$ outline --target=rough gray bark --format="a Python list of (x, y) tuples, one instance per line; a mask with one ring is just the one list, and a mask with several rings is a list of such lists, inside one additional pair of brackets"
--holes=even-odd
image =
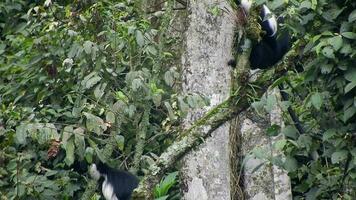
[[(245, 163), (243, 176), (244, 178), (244, 191), (247, 199), (256, 200), (285, 200), (292, 199), (290, 184), (290, 180), (285, 171), (275, 166), (272, 166), (264, 162), (266, 160), (255, 158), (251, 158)], [(274, 142), (281, 138), (281, 136), (271, 138), (267, 136), (265, 131), (269, 124), (275, 124), (283, 127), (282, 112), (278, 106), (275, 106), (271, 112), (268, 118), (256, 120), (256, 114), (251, 111), (243, 115), (241, 122), (242, 124), (241, 128), (242, 138), (242, 152), (245, 156), (256, 147), (263, 148), (266, 157), (279, 155), (282, 152), (277, 152), (273, 147)], [(278, 90), (273, 90), (272, 95), (276, 95), (278, 98)]]
[[(186, 34), (186, 46), (184, 55), (182, 56), (183, 72), (183, 83), (182, 88), (184, 93), (198, 93), (211, 98), (210, 106), (203, 109), (189, 111), (184, 123), (186, 129), (212, 107), (220, 103), (228, 97), (230, 81), (230, 69), (226, 64), (231, 57), (231, 48), (233, 37), (233, 25), (231, 17), (225, 13), (215, 16), (208, 11), (217, 7), (223, 9), (230, 6), (226, 2), (211, 0), (203, 1), (191, 1), (189, 8), (189, 25)], [(183, 162), (182, 175), (185, 188), (183, 190), (183, 198), (189, 200), (222, 199), (230, 199), (229, 178), (229, 151), (228, 147), (229, 135), (229, 126), (226, 124), (217, 129), (207, 141), (197, 149), (186, 156)]]
[[(288, 176), (286, 171), (275, 166), (274, 165), (272, 169), (273, 175), (273, 181), (275, 186), (274, 189), (274, 195), (276, 200), (285, 200), (292, 199), (291, 186), (291, 182), (289, 177)], [(282, 112), (281, 108), (277, 104), (271, 112), (270, 115), (270, 124), (276, 124), (280, 126), (280, 127), (284, 127), (284, 123), (282, 117)], [(281, 99), (279, 89), (275, 88), (276, 89), (272, 90), (272, 95), (276, 96), (278, 100), (279, 103)], [(284, 136), (281, 135), (274, 137), (271, 140), (271, 145), (273, 145), (277, 140), (284, 138), (282, 137)], [(277, 149), (272, 149), (272, 156), (276, 156), (282, 153), (276, 150)]]

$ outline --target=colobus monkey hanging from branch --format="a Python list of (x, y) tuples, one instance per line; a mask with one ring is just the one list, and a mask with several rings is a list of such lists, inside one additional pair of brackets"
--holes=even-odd
[[(265, 4), (264, 6), (263, 4), (260, 14), (261, 19), (260, 24), (262, 29), (265, 33), (262, 38), (262, 40), (252, 46), (251, 53), (249, 58), (250, 64), (251, 69), (265, 69), (271, 67), (277, 63), (286, 54), (290, 47), (290, 36), (287, 31), (279, 35), (278, 34), (278, 23), (276, 18)], [(244, 10), (247, 15), (250, 10), (252, 3), (250, 0), (241, 0), (241, 6)], [(236, 61), (232, 60), (228, 64), (233, 66), (236, 65)]]
[(131, 195), (133, 191), (138, 185), (139, 181), (137, 177), (127, 171), (123, 171), (109, 167), (108, 165), (99, 161), (97, 164), (92, 164), (89, 171), (92, 178), (98, 181), (100, 178), (104, 178), (102, 185), (102, 191), (103, 195), (106, 200), (131, 200)]

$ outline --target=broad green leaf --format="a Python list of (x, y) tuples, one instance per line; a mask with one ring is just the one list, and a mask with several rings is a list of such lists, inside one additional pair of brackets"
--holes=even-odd
[(15, 133), (16, 139), (16, 143), (18, 144), (22, 144), (22, 145), (26, 144), (27, 140), (26, 137), (27, 139), (27, 125), (22, 124), (22, 125), (17, 126), (16, 129), (16, 135)]
[(74, 130), (74, 140), (76, 149), (76, 153), (79, 157), (81, 161), (84, 157), (85, 151), (85, 144), (84, 131), (83, 129), (79, 127)]
[(88, 89), (89, 89), (99, 82), (101, 79), (102, 78), (98, 76), (94, 76), (96, 77), (93, 77), (88, 80), (87, 81), (85, 84), (85, 88)]
[(313, 139), (308, 135), (300, 135), (298, 139), (298, 145), (301, 147), (303, 147), (307, 149), (307, 151), (310, 151), (310, 147), (311, 149)]
[(327, 46), (323, 48), (322, 53), (325, 57), (333, 59), (335, 58), (334, 50), (329, 46)]
[(149, 53), (153, 55), (157, 55), (158, 53), (157, 48), (156, 50), (155, 46), (151, 45), (148, 45), (147, 48), (146, 48)]
[(306, 9), (310, 9), (312, 6), (311, 2), (309, 1), (303, 1), (300, 5), (300, 9), (305, 8)]
[(295, 158), (291, 156), (287, 156), (285, 161), (284, 163), (284, 167), (288, 172), (292, 172), (298, 169), (298, 162)]
[(87, 147), (85, 151), (84, 158), (85, 156), (85, 160), (89, 163), (92, 163), (93, 161), (94, 149), (91, 147)]
[(345, 110), (344, 113), (343, 117), (343, 121), (346, 122), (352, 117), (356, 114), (356, 108), (355, 106), (351, 106)]
[(157, 105), (157, 107), (161, 105), (162, 97), (162, 95), (160, 94), (153, 94), (152, 99), (152, 100), (155, 105), (156, 107)]
[(115, 138), (117, 146), (120, 151), (124, 151), (124, 148), (125, 140), (124, 136), (120, 135), (116, 135)]
[(278, 151), (284, 150), (283, 149), (286, 145), (287, 144), (287, 140), (283, 139), (279, 139), (281, 140), (277, 140), (273, 145), (273, 148)]
[(109, 111), (106, 113), (106, 122), (108, 122), (112, 124), (116, 123), (115, 122), (115, 114), (113, 112)]
[(349, 39), (356, 39), (356, 33), (350, 32), (343, 32), (341, 35)]
[(131, 86), (131, 87), (133, 91), (137, 91), (139, 88), (143, 86), (142, 80), (139, 78), (137, 78), (133, 80)]
[(94, 132), (98, 134), (102, 134), (107, 128), (107, 127), (104, 123), (104, 122), (101, 118), (94, 115), (90, 113), (85, 112), (82, 114), (84, 114), (87, 120), (86, 121), (86, 126), (88, 130)]
[(356, 10), (353, 10), (349, 16), (348, 19), (349, 22), (352, 22), (356, 20)]
[(343, 43), (342, 37), (340, 35), (338, 36), (334, 36), (336, 37), (329, 38), (329, 44), (332, 45), (334, 50), (337, 51), (342, 47)]
[(328, 141), (334, 137), (337, 136), (336, 132), (334, 130), (330, 129), (326, 131), (323, 135), (323, 141)]
[(288, 125), (289, 126), (285, 126), (281, 131), (281, 133), (290, 138), (297, 139), (298, 137), (298, 132), (296, 128), (294, 126)]
[(345, 94), (352, 90), (356, 85), (356, 80), (353, 81), (349, 83), (345, 86)]
[(185, 102), (183, 97), (179, 96), (178, 98), (178, 102), (179, 108), (183, 114), (184, 115), (188, 112), (189, 108), (189, 107), (186, 102)]
[(173, 86), (174, 82), (174, 78), (172, 73), (169, 69), (164, 75), (164, 79), (166, 84), (169, 86)]
[(86, 54), (90, 54), (92, 52), (93, 44), (91, 41), (85, 41), (83, 45), (84, 50)]
[(59, 140), (59, 136), (60, 137), (54, 124), (48, 123), (44, 123), (46, 124), (41, 125), (38, 131), (38, 137), (37, 137), (39, 144), (46, 144), (53, 139), (55, 140)]
[(94, 90), (94, 95), (97, 100), (102, 99), (100, 98), (104, 95), (106, 86), (107, 86), (107, 83), (102, 83), (98, 85), (97, 85), (95, 89)]
[(350, 69), (346, 72), (344, 76), (346, 80), (350, 81), (351, 82), (356, 81), (356, 68), (352, 68)]
[(323, 103), (323, 99), (321, 94), (318, 92), (314, 93), (311, 97), (311, 102), (315, 109), (316, 108), (317, 110), (321, 110), (320, 109)]
[(143, 47), (145, 43), (144, 37), (141, 31), (139, 30), (137, 30), (136, 33), (136, 40), (137, 44), (141, 47)]
[(340, 163), (338, 162), (342, 161), (346, 160), (348, 152), (349, 151), (344, 150), (341, 150), (334, 152), (331, 157), (331, 161), (333, 164)]
[(169, 116), (169, 117), (172, 121), (176, 120), (177, 117), (175, 116), (174, 111), (170, 104), (168, 103), (170, 102), (164, 102), (164, 104), (168, 112)]
[(66, 152), (66, 156), (64, 160), (64, 161), (68, 167), (74, 163), (74, 139), (72, 138), (70, 138), (67, 142), (65, 146), (64, 144), (64, 148)]
[(350, 44), (344, 44), (340, 51), (340, 53), (341, 53), (345, 55), (347, 55), (352, 53), (352, 48)]

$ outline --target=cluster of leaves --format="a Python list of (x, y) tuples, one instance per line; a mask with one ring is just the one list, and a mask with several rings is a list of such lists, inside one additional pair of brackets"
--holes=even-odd
[[(356, 48), (356, 2), (351, 0), (339, 1), (311, 0), (293, 0), (286, 4), (284, 0), (276, 0), (268, 5), (277, 13), (281, 12), (285, 19), (286, 25), (293, 34), (294, 38), (304, 45), (300, 52), (300, 58), (294, 61), (298, 67), (303, 69), (303, 72), (289, 72), (285, 79), (285, 90), (289, 95), (290, 99), (280, 104), (286, 115), (286, 119), (290, 118), (287, 107), (291, 106), (301, 121), (302, 130), (297, 130), (293, 121), (281, 130), (275, 124), (267, 131), (272, 135), (280, 133), (284, 134), (286, 138), (274, 144), (276, 148), (284, 151), (286, 158), (282, 159), (274, 158), (273, 162), (287, 169), (292, 180), (294, 199), (353, 199), (356, 195), (356, 102), (356, 70), (355, 66)], [(255, 105), (264, 105), (267, 110), (277, 103), (275, 96), (270, 96)], [(265, 0), (258, 3), (267, 3)]]
[[(141, 5), (129, 0), (73, 1), (51, 1), (5, 0), (0, 3), (0, 149), (0, 197), (6, 199), (78, 199), (86, 184), (86, 168), (93, 160), (102, 155), (104, 145), (114, 138), (117, 145), (110, 163), (125, 169), (130, 168), (137, 138), (137, 134), (142, 128), (140, 124), (144, 112), (148, 112), (149, 119), (145, 129), (147, 139), (143, 150), (144, 158), (151, 160), (171, 143), (175, 136), (175, 126), (190, 107), (197, 107), (206, 103), (199, 95), (182, 96), (176, 93), (175, 89), (179, 83), (179, 73), (173, 62), (176, 55), (170, 52), (170, 46), (175, 43), (175, 39), (166, 35), (169, 24), (158, 26), (152, 26), (149, 16), (145, 15)], [(141, 165), (139, 172), (145, 172), (149, 166)], [(170, 23), (169, 18), (161, 23)]]

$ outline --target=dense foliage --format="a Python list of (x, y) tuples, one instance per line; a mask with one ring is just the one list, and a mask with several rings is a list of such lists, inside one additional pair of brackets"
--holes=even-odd
[[(94, 1), (50, 1), (5, 0), (0, 2), (0, 110), (0, 199), (78, 199), (85, 187), (87, 178), (86, 167), (97, 158), (106, 160), (114, 166), (144, 174), (151, 161), (168, 145), (175, 136), (173, 128), (188, 108), (203, 103), (203, 99), (197, 95), (181, 96), (174, 91), (179, 81), (179, 74), (173, 64), (175, 55), (169, 48), (177, 39), (165, 35), (171, 25), (170, 12), (164, 15), (145, 15), (145, 6), (129, 0), (113, 1), (108, 0)], [(166, 198), (172, 182), (172, 177), (164, 186), (162, 191), (157, 186), (156, 193)], [(113, 154), (105, 155), (104, 147), (109, 141), (116, 140)], [(171, 4), (166, 4), (168, 12)]]
[[(352, 0), (339, 0), (331, 1), (321, 0), (291, 1), (287, 4), (282, 0), (277, 0), (268, 4), (277, 13), (281, 13), (285, 20), (285, 25), (293, 34), (294, 39), (301, 43), (299, 55), (295, 61), (298, 71), (304, 70), (300, 73), (291, 70), (284, 79), (277, 82), (284, 82), (285, 90), (289, 95), (289, 101), (282, 102), (281, 106), (285, 112), (286, 126), (281, 131), (287, 138), (278, 142), (275, 147), (284, 151), (287, 159), (273, 158), (274, 163), (285, 167), (289, 172), (293, 185), (293, 194), (296, 199), (354, 199), (356, 195), (356, 90), (356, 2)], [(275, 96), (270, 96), (255, 104), (258, 108), (264, 105), (269, 111), (276, 102)], [(301, 127), (295, 127), (288, 111), (287, 106), (291, 106), (301, 122)], [(271, 135), (277, 134), (279, 127), (273, 126), (268, 130)], [(257, 1), (261, 3), (266, 1)]]
[[(0, 3), (0, 199), (79, 199), (87, 181), (86, 167), (97, 157), (123, 169), (129, 169), (141, 175), (147, 171), (150, 163), (174, 140), (180, 120), (189, 108), (203, 106), (206, 101), (197, 95), (182, 96), (175, 90), (179, 87), (180, 75), (174, 63), (179, 52), (173, 34), (167, 34), (172, 26), (171, 1), (165, 5), (165, 12), (145, 12), (146, 6), (135, 1), (125, 0), (75, 1), (5, 0)], [(356, 44), (356, 3), (352, 0), (290, 0), (276, 0), (268, 3), (270, 8), (285, 17), (285, 25), (302, 46), (295, 63), (303, 72), (291, 71), (281, 80), (290, 99), (280, 104), (285, 112), (286, 126), (281, 129), (274, 125), (267, 132), (272, 135), (282, 132), (286, 137), (275, 144), (275, 148), (282, 150), (287, 157), (270, 158), (272, 162), (287, 169), (293, 185), (293, 193), (296, 199), (351, 199), (356, 196), (356, 70), (355, 66)], [(164, 199), (173, 195), (168, 191), (176, 181), (176, 173), (171, 173), (155, 189), (155, 196)], [(253, 105), (270, 110), (277, 102), (275, 96), (268, 96)], [(297, 130), (288, 110), (290, 105), (300, 119), (303, 131)], [(105, 155), (104, 147), (114, 139), (115, 151), (109, 155)], [(266, 0), (257, 0), (258, 4), (266, 3)]]

